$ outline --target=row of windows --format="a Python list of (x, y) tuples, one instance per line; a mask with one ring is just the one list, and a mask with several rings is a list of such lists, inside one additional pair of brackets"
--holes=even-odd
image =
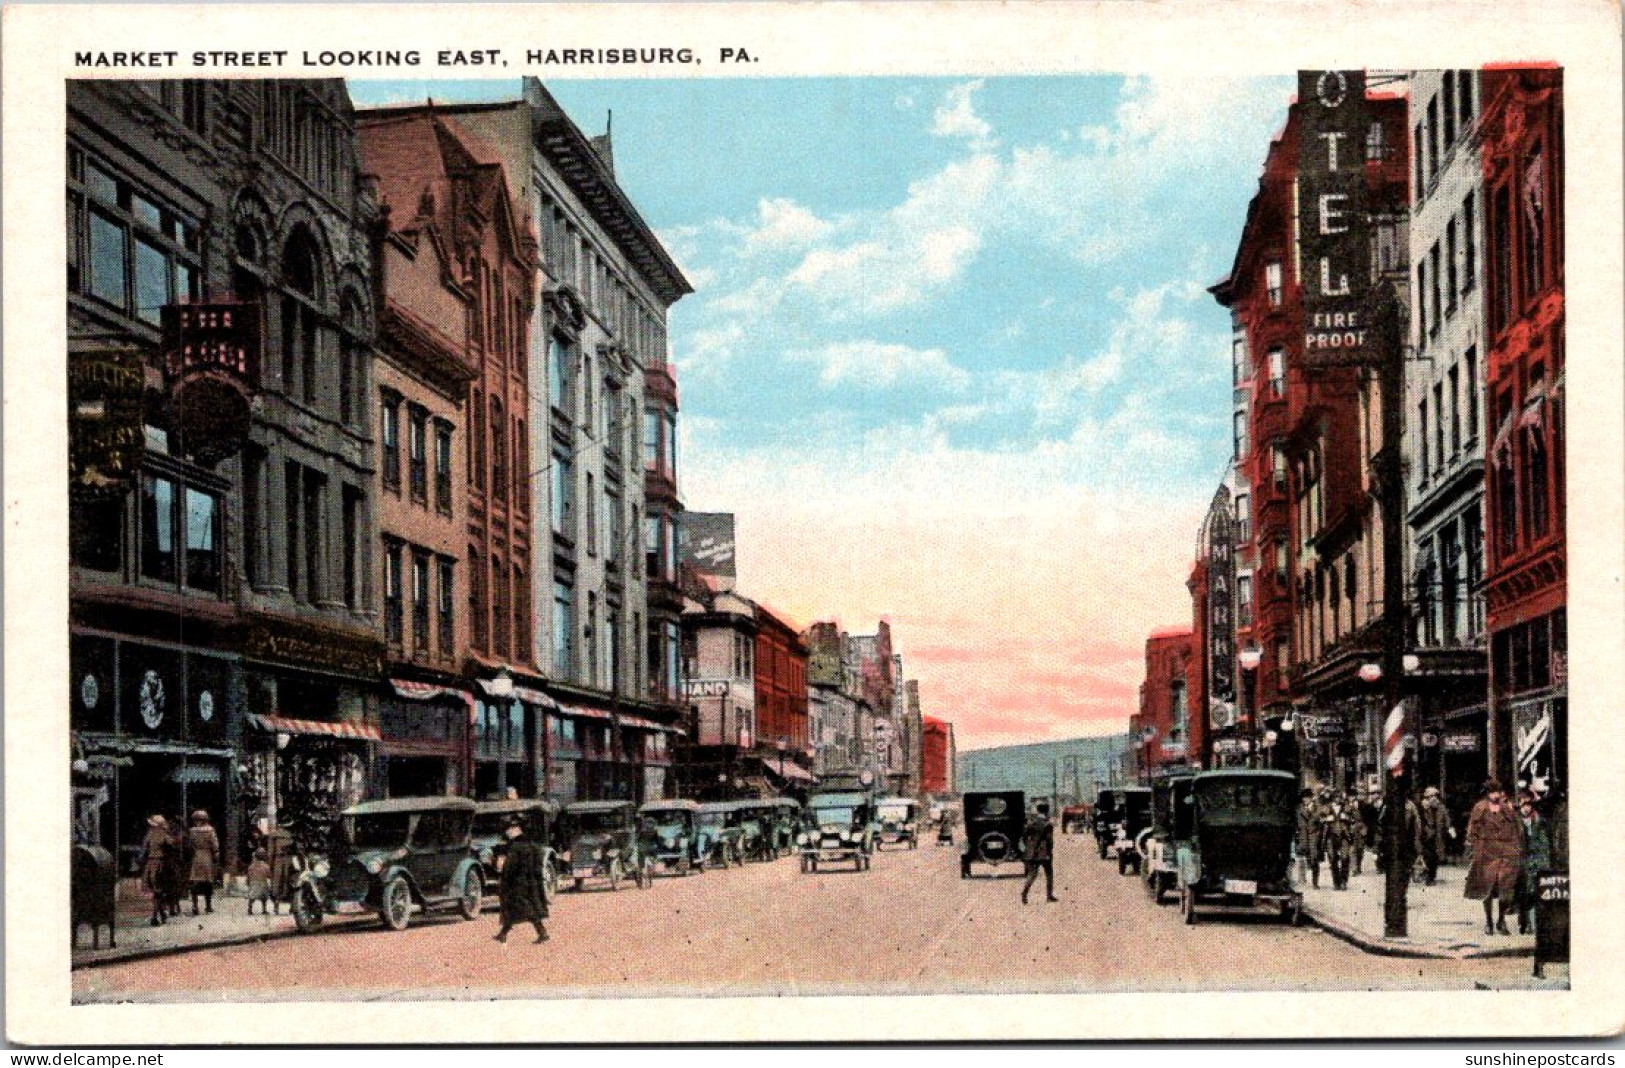
[[(429, 458), (431, 437), (433, 442), (434, 506), (440, 513), (449, 515), (452, 508), (452, 460), (454, 427), (449, 421), (431, 416), (427, 409), (414, 403), (404, 403), (407, 414), (406, 450), (408, 495), (413, 502), (429, 507)], [(380, 405), (380, 476), (385, 489), (398, 495), (402, 489), (402, 446), (401, 413), (404, 401), (399, 394), (386, 390), (381, 392)]]
[(1476, 503), (1460, 517), (1451, 519), (1424, 541), (1419, 554), (1424, 558), (1414, 578), (1414, 596), (1417, 610), (1415, 639), (1419, 644), (1451, 646), (1474, 638), (1482, 633), (1485, 624), (1483, 598), (1475, 592), (1483, 578), (1484, 552), (1481, 512)]
[[(384, 582), (385, 630), (387, 641), (393, 646), (406, 649), (410, 655), (452, 657), (456, 651), (454, 627), (455, 559), (434, 554), (429, 550), (388, 538), (384, 542), (385, 566)], [(411, 610), (408, 642), (407, 609), (408, 599)], [(410, 571), (409, 588), (406, 572)]]
[(1469, 347), (1461, 361), (1450, 366), (1444, 378), (1434, 384), (1430, 392), (1425, 392), (1417, 407), (1416, 439), (1419, 481), (1425, 484), (1434, 472), (1444, 473), (1466, 447), (1470, 448), (1478, 438), (1479, 417), (1478, 358), (1476, 347)]
[(1444, 74), (1441, 91), (1429, 99), (1425, 109), (1425, 120), (1416, 124), (1413, 137), (1413, 154), (1415, 178), (1415, 199), (1420, 202), (1425, 196), (1428, 183), (1440, 170), (1443, 158), (1448, 155), (1457, 142), (1470, 134), (1475, 114), (1473, 72), (1468, 70), (1446, 70)]
[(529, 442), (525, 419), (507, 414), (501, 398), (494, 396), (485, 397), (479, 390), (473, 390), (468, 403), (469, 423), (467, 454), (470, 482), (477, 489), (488, 492), (492, 500), (507, 501), (511, 488), (516, 515), (528, 515), (529, 505), (530, 474), (524, 469), (529, 452)]
[(164, 305), (199, 301), (204, 288), (200, 229), (192, 219), (73, 145), (68, 149), (67, 232), (67, 286), (70, 293), (95, 298), (123, 314), (155, 327), (160, 325)]
[(1519, 162), (1516, 175), (1494, 189), (1486, 245), (1493, 250), (1490, 265), (1492, 276), (1490, 309), (1492, 334), (1498, 334), (1512, 324), (1514, 317), (1544, 292), (1559, 254), (1550, 232), (1551, 221), (1561, 216), (1551, 208), (1552, 195), (1541, 141), (1536, 140)]
[(634, 353), (644, 366), (664, 366), (666, 338), (662, 319), (647, 309), (629, 284), (616, 273), (608, 260), (597, 252), (592, 243), (568, 218), (563, 209), (544, 196), (541, 214), (543, 226), (543, 251), (548, 268), (555, 278), (573, 287), (606, 330)]
[[(222, 593), (224, 554), (222, 544), (222, 500), (218, 493), (190, 484), (175, 475), (146, 472), (140, 476), (138, 503), (132, 514), (127, 510), (128, 496), (73, 501), (70, 508), (70, 550), (75, 566), (106, 573), (133, 574), (142, 582), (214, 594)], [(135, 559), (126, 559), (127, 546), (136, 546)]]
[(1562, 398), (1549, 395), (1544, 362), (1531, 364), (1523, 384), (1524, 402), (1517, 408), (1511, 386), (1500, 391), (1495, 399), (1496, 439), (1490, 451), (1488, 481), (1495, 513), (1496, 549), (1503, 559), (1544, 538), (1551, 531), (1553, 515), (1564, 499), (1564, 437)]
[(1419, 348), (1425, 349), (1430, 339), (1438, 336), (1444, 322), (1453, 316), (1464, 297), (1476, 288), (1478, 224), (1476, 194), (1470, 191), (1465, 197), (1459, 214), (1453, 215), (1447, 223), (1443, 240), (1434, 242), (1426, 257), (1417, 263), (1416, 319), (1419, 333)]

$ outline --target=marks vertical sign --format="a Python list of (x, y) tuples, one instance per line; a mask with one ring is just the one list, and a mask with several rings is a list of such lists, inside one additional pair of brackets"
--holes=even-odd
[(1364, 71), (1298, 71), (1299, 139), (1298, 208), (1305, 365), (1312, 367), (1370, 363), (1375, 347), (1369, 333), (1367, 300), (1370, 278), (1370, 242), (1364, 201), (1366, 144), (1369, 132)]
[(1207, 521), (1208, 643), (1208, 677), (1209, 721), (1215, 730), (1231, 726), (1236, 722), (1234, 659), (1233, 596), (1235, 578), (1234, 559), (1235, 532), (1230, 491), (1221, 485), (1211, 503)]

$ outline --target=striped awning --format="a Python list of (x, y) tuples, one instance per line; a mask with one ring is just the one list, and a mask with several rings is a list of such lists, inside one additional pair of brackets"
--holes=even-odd
[(350, 723), (305, 720), (272, 715), (251, 714), (247, 717), (251, 726), (264, 731), (280, 733), (347, 738), (378, 741), (382, 738), (377, 727)]
[(607, 710), (599, 709), (582, 706), (567, 705), (555, 702), (554, 707), (560, 714), (577, 717), (610, 720), (613, 715)]
[(446, 686), (409, 680), (392, 678), (388, 681), (396, 695), (409, 700), (425, 701), (445, 697), (456, 699), (466, 704), (472, 702), (472, 695), (463, 690)]

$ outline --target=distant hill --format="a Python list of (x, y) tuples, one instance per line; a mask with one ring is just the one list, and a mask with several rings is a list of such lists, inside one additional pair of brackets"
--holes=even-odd
[(1086, 799), (1092, 799), (1098, 783), (1109, 784), (1112, 780), (1112, 769), (1121, 769), (1123, 753), (1128, 743), (1126, 734), (1098, 737), (1084, 737), (960, 752), (956, 759), (957, 784), (960, 791), (980, 789), (1020, 789), (1034, 796), (1049, 796), (1057, 776), (1061, 794), (1071, 794), (1073, 789), (1072, 766), (1076, 766), (1077, 787)]

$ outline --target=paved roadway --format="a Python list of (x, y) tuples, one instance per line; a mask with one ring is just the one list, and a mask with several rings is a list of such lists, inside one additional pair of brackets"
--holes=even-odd
[(1515, 982), (1527, 972), (1528, 960), (1435, 961), (1372, 956), (1309, 927), (1293, 929), (1274, 919), (1208, 919), (1187, 928), (1173, 905), (1153, 906), (1139, 879), (1117, 876), (1115, 864), (1098, 860), (1087, 836), (1057, 836), (1057, 904), (1021, 905), (1019, 866), (1005, 866), (1002, 876), (959, 879), (956, 849), (924, 841), (917, 850), (882, 852), (867, 873), (831, 870), (804, 876), (793, 858), (688, 877), (662, 877), (649, 889), (566, 891), (554, 902), (549, 944), (533, 945), (527, 928), (516, 929), (506, 946), (494, 943), (495, 911), (469, 923), (450, 917), (416, 918), (406, 933), (390, 933), (371, 921), (329, 926), (320, 933), (86, 969), (72, 975), (76, 1001), (292, 1000), (333, 997), (393, 1000), (530, 996), (874, 993), (1471, 988), (1475, 980)]

